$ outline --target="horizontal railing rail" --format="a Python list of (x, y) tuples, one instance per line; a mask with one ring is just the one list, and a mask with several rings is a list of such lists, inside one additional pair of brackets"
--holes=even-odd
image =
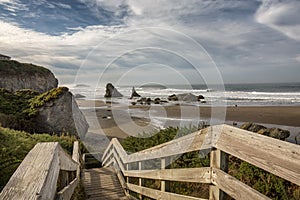
[[(71, 197), (79, 181), (80, 169), (80, 164), (79, 160), (80, 156), (79, 145), (76, 140), (73, 147), (73, 157), (69, 156), (57, 142), (39, 143), (30, 151), (12, 176), (0, 194), (0, 200), (21, 200), (34, 199), (43, 200), (60, 199), (69, 200)], [(57, 191), (58, 187), (62, 190)]]
[[(166, 192), (166, 181), (193, 182), (210, 184), (209, 195), (209, 199), (222, 199), (224, 196), (224, 192), (236, 199), (270, 199), (227, 173), (228, 163), (228, 155), (231, 155), (265, 170), (300, 186), (300, 146), (261, 135), (251, 132), (226, 125), (219, 125), (210, 127), (157, 146), (132, 154), (128, 155), (117, 139), (112, 139), (104, 153), (102, 159), (103, 166), (113, 166), (119, 174), (120, 181), (123, 187), (127, 192), (132, 191), (138, 193), (140, 197), (145, 196), (156, 199), (202, 199), (199, 198), (181, 195), (169, 192)], [(166, 169), (166, 165), (173, 156), (180, 155), (184, 153), (202, 150), (210, 150), (210, 166), (201, 168)], [(160, 190), (148, 188), (143, 185), (143, 179), (152, 179), (161, 181), (161, 186)], [(143, 163), (154, 159), (160, 159), (160, 169), (147, 170), (143, 168)], [(129, 178), (139, 178), (139, 185), (129, 183)], [(130, 166), (136, 165), (135, 170)]]

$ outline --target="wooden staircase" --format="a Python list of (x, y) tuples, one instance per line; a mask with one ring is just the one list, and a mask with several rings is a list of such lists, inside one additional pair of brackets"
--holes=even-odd
[(126, 196), (123, 190), (115, 172), (113, 168), (109, 167), (105, 168), (100, 168), (84, 169), (83, 172), (82, 176), (87, 200), (121, 200), (130, 199), (130, 198)]

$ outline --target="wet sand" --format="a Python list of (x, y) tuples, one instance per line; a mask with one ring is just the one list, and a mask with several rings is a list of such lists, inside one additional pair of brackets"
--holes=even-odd
[(274, 126), (290, 126), (299, 127), (300, 131), (300, 106), (248, 106), (228, 107), (224, 108), (216, 107), (212, 108), (208, 106), (204, 106), (198, 107), (185, 105), (185, 106), (174, 105), (162, 106), (153, 105), (153, 106), (142, 105), (128, 106), (122, 106), (117, 104), (107, 103), (101, 101), (81, 100), (77, 100), (78, 105), (82, 110), (91, 126), (90, 130), (95, 133), (100, 132), (108, 137), (126, 138), (131, 135), (141, 134), (143, 132), (148, 132), (150, 133), (158, 129), (150, 123), (149, 118), (132, 117), (127, 113), (131, 109), (135, 109), (146, 112), (150, 109), (158, 113), (162, 113), (164, 117), (175, 118), (183, 118), (189, 116), (197, 115), (204, 120), (210, 119), (212, 115), (212, 111), (214, 112), (213, 117), (217, 118), (221, 121), (242, 122), (253, 122), (261, 124), (274, 124)]

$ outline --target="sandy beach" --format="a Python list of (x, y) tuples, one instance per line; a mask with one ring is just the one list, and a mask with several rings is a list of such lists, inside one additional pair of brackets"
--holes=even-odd
[(146, 113), (150, 110), (158, 114), (162, 112), (163, 117), (180, 119), (181, 117), (185, 117), (190, 114), (195, 114), (199, 115), (201, 120), (206, 120), (211, 118), (212, 108), (218, 113), (213, 116), (216, 118), (220, 117), (222, 121), (223, 116), (226, 116), (225, 121), (227, 123), (237, 122), (239, 124), (243, 122), (254, 122), (260, 124), (269, 124), (274, 125), (274, 127), (288, 126), (295, 127), (299, 127), (300, 131), (300, 106), (276, 106), (228, 107), (222, 109), (205, 106), (198, 107), (186, 105), (168, 105), (164, 106), (150, 105), (152, 106), (142, 105), (129, 106), (114, 104), (110, 102), (106, 103), (99, 100), (95, 101), (89, 100), (78, 100), (76, 101), (90, 123), (95, 125), (91, 127), (92, 132), (98, 132), (101, 128), (101, 133), (109, 137), (125, 138), (131, 135), (136, 135), (145, 132), (150, 133), (158, 129), (151, 122), (151, 115), (146, 118), (140, 117), (134, 117), (129, 114), (132, 110)]

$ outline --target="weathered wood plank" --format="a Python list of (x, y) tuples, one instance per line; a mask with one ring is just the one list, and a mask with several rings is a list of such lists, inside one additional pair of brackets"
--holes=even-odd
[(61, 170), (70, 171), (76, 171), (78, 166), (78, 163), (72, 159), (72, 157), (64, 151), (64, 150), (59, 144), (58, 149), (58, 153), (60, 164), (60, 168)]
[(281, 177), (298, 185), (300, 185), (300, 150), (299, 145), (297, 145), (282, 141), (255, 133), (224, 125), (223, 131), (219, 138), (213, 146), (225, 152), (254, 165), (280, 177)]
[(122, 197), (126, 197), (126, 196), (121, 186), (114, 169), (110, 168), (99, 168), (95, 169), (85, 169), (83, 172), (84, 186), (87, 197), (87, 199), (108, 199), (106, 200), (115, 199), (121, 199)]
[(115, 151), (115, 147), (113, 150), (113, 154), (115, 159), (117, 163), (117, 164), (121, 170), (121, 171), (125, 171), (124, 165), (122, 161), (122, 157), (121, 159), (120, 157), (116, 150)]
[(240, 200), (254, 200), (252, 199), (259, 200), (270, 200), (270, 199), (247, 185), (239, 181), (233, 177), (219, 169), (215, 168), (212, 168), (212, 183), (214, 184), (221, 189), (234, 198)]
[(80, 176), (80, 151), (79, 142), (77, 141), (75, 141), (73, 145), (72, 159), (78, 164), (76, 174), (76, 176), (79, 180)]
[(56, 188), (57, 180), (59, 173), (59, 169), (58, 148), (59, 144), (57, 143), (38, 143), (27, 155), (16, 171), (12, 176), (7, 184), (2, 191), (0, 195), (0, 199), (6, 200), (25, 199), (39, 199), (44, 200), (53, 199), (56, 192)]
[[(220, 169), (225, 172), (229, 171), (228, 170), (228, 155), (222, 151), (217, 149), (212, 149), (211, 153), (210, 154), (210, 167)], [(220, 200), (226, 199), (225, 198), (226, 194), (216, 186), (212, 185), (211, 185), (209, 189), (210, 189), (209, 193), (210, 195), (209, 199)]]
[(154, 199), (165, 200), (205, 200), (205, 199), (188, 196), (176, 194), (175, 193), (163, 192), (159, 190), (152, 189), (144, 187), (140, 187), (140, 186), (128, 183), (128, 189), (134, 192), (139, 193), (145, 196), (147, 196)]
[(124, 171), (124, 176), (133, 177), (139, 178), (137, 177), (148, 179), (165, 180), (170, 181), (189, 182), (210, 183), (211, 183), (210, 178), (210, 171), (211, 171), (210, 167), (204, 167), (202, 168), (192, 168), (174, 169), (154, 170), (140, 170), (142, 171), (136, 170)]
[(126, 158), (124, 159), (124, 163), (141, 161), (159, 158), (172, 156), (198, 150), (210, 149), (212, 145), (212, 139), (211, 128), (207, 128), (202, 130), (201, 130), (179, 138), (163, 144), (129, 155), (126, 160)]
[(72, 196), (76, 187), (77, 187), (79, 180), (78, 178), (75, 178), (71, 183), (62, 190), (57, 193), (57, 199), (60, 200), (67, 200), (71, 199)]
[(80, 162), (80, 153), (79, 142), (77, 141), (75, 141), (73, 145), (72, 159), (79, 164)]

